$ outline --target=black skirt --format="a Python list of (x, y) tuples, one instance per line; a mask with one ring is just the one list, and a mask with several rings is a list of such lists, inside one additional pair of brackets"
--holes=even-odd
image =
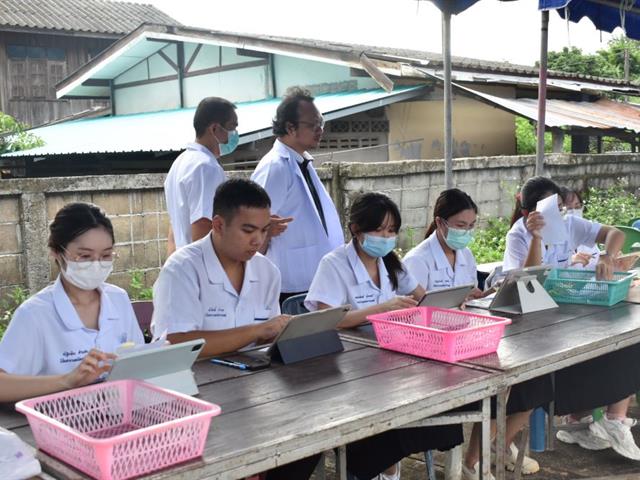
[[(509, 415), (521, 412), (525, 412), (540, 407), (546, 406), (554, 399), (553, 390), (553, 384), (551, 375), (543, 375), (512, 386), (510, 392), (507, 404), (506, 413)], [(492, 418), (495, 418), (495, 396), (492, 400)]]
[(463, 443), (463, 431), (461, 425), (448, 425), (442, 426), (394, 429), (347, 445), (347, 470), (361, 480), (369, 480), (409, 455), (434, 449), (447, 450)]
[(555, 375), (555, 414), (560, 415), (580, 412), (612, 404), (640, 391), (640, 343), (558, 371)]

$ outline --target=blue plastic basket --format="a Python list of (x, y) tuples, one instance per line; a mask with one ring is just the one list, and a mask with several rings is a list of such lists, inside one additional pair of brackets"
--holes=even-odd
[(623, 301), (627, 297), (634, 274), (626, 272), (615, 272), (611, 281), (595, 281), (595, 270), (554, 269), (549, 274), (543, 286), (557, 303), (569, 303), (611, 306)]

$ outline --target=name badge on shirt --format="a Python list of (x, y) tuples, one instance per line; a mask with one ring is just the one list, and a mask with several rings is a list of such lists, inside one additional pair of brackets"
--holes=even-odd
[(377, 301), (377, 295), (373, 293), (367, 293), (365, 294), (356, 295), (355, 294), (354, 299), (358, 305), (375, 304)]
[(452, 282), (450, 280), (446, 279), (435, 279), (433, 283), (433, 288), (448, 288), (452, 286)]
[(76, 350), (72, 350), (64, 351), (61, 356), (59, 363), (63, 364), (66, 363), (71, 363), (80, 362), (89, 352), (89, 350), (83, 349)]
[(205, 312), (205, 317), (210, 318), (226, 318), (227, 314), (224, 308), (222, 307), (208, 307), (206, 314)]

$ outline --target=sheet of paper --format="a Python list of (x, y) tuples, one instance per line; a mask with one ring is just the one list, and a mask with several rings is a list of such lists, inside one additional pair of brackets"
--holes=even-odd
[(550, 245), (562, 244), (568, 240), (568, 234), (565, 222), (558, 206), (558, 195), (555, 194), (537, 202), (536, 211), (541, 213), (544, 219), (545, 225), (542, 230), (542, 234), (543, 244)]

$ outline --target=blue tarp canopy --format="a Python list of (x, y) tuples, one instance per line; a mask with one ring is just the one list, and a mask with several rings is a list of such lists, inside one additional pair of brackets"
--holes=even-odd
[[(616, 28), (622, 26), (626, 32), (627, 37), (636, 39), (640, 39), (640, 0), (632, 2), (628, 2), (624, 0), (539, 0), (539, 10), (547, 10), (556, 9), (562, 18), (566, 18), (567, 12), (570, 21), (578, 22), (585, 16), (589, 18), (594, 24), (596, 28), (607, 32), (611, 32)], [(622, 18), (624, 18), (624, 25), (622, 25)]]
[(480, 0), (430, 0), (442, 11), (447, 11), (453, 14), (457, 14), (465, 10)]

